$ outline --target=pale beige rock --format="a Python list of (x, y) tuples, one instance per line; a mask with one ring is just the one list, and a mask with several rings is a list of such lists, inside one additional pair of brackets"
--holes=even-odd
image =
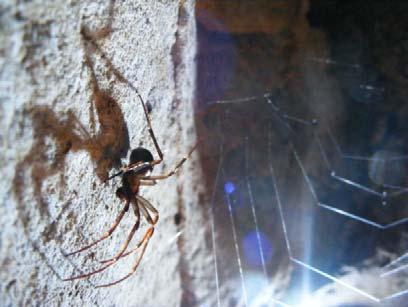
[[(107, 170), (114, 172), (109, 154), (128, 154), (125, 129), (127, 125), (130, 149), (142, 145), (154, 151), (146, 129), (146, 123), (138, 98), (127, 84), (121, 83), (98, 52), (88, 52), (93, 64), (86, 66), (86, 48), (81, 40), (81, 24), (96, 32), (111, 25), (113, 32), (97, 42), (119, 72), (140, 90), (141, 95), (151, 104), (153, 126), (165, 155), (165, 162), (155, 169), (156, 174), (170, 169), (196, 143), (192, 103), (194, 88), (195, 23), (193, 13), (193, 1), (128, 1), (113, 3), (106, 1), (37, 1), (15, 5), (13, 1), (1, 3), (0, 49), (0, 118), (2, 122), (0, 133), (0, 166), (2, 175), (0, 189), (0, 224), (2, 228), (0, 239), (0, 305), (125, 306), (174, 306), (209, 303), (213, 297), (213, 271), (208, 268), (212, 258), (206, 240), (208, 228), (204, 206), (198, 202), (203, 189), (200, 182), (200, 165), (196, 152), (177, 175), (152, 187), (142, 188), (141, 193), (160, 210), (160, 221), (136, 275), (111, 288), (94, 289), (92, 285), (109, 282), (121, 277), (129, 271), (136, 256), (128, 257), (112, 268), (87, 280), (64, 282), (59, 279), (79, 272), (73, 267), (81, 267), (86, 271), (97, 264), (97, 260), (113, 255), (125, 239), (134, 220), (132, 214), (126, 217), (111, 239), (92, 250), (94, 254), (85, 253), (68, 258), (61, 253), (78, 248), (103, 233), (113, 221), (123, 204), (114, 196), (120, 180), (116, 179), (104, 185), (101, 181)], [(95, 84), (111, 96), (109, 100), (95, 89)], [(116, 110), (112, 122), (108, 121), (107, 110)], [(181, 223), (176, 226), (174, 216), (178, 213), (182, 215)], [(91, 67), (95, 71), (96, 83), (92, 84)], [(141, 237), (146, 227), (146, 222), (136, 236)]]

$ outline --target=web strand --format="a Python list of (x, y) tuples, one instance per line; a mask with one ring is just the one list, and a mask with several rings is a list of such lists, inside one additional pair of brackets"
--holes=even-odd
[[(246, 288), (244, 275), (241, 258), (239, 250), (239, 246), (235, 222), (232, 209), (230, 197), (228, 193), (225, 193), (225, 196), (227, 203), (229, 214), (231, 224), (234, 243), (235, 250), (237, 259), (240, 278), (241, 278), (242, 292), (243, 297), (245, 306), (248, 306), (248, 297)], [(225, 180), (225, 174), (223, 168), (221, 168), (221, 172), (223, 179), (224, 182)]]
[(266, 284), (268, 280), (268, 275), (267, 273), (265, 261), (263, 248), (260, 236), (259, 226), (256, 212), (252, 190), (252, 189), (249, 178), (248, 179), (249, 173), (248, 150), (248, 138), (246, 137), (244, 143), (245, 141), (245, 158), (246, 174), (245, 179), (248, 191), (249, 198), (251, 207), (251, 210), (255, 226), (257, 241), (259, 252), (261, 258), (261, 262), (264, 276), (266, 280)]
[(212, 240), (212, 246), (214, 266), (215, 281), (216, 285), (217, 297), (217, 306), (219, 307), (221, 306), (220, 297), (220, 293), (219, 276), (218, 272), (217, 253), (215, 234), (214, 208), (215, 202), (215, 198), (220, 176), (222, 164), (223, 152), (222, 143), (220, 147), (219, 157), (215, 179), (213, 188), (212, 189), (211, 201), (210, 212), (211, 234)]

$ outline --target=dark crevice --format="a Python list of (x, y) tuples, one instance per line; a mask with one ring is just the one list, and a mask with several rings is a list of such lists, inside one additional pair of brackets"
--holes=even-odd
[[(187, 25), (188, 15), (184, 1), (179, 4), (177, 28), (175, 35), (175, 42), (171, 51), (174, 72), (173, 76), (175, 84), (175, 96), (172, 103), (172, 109), (177, 111), (182, 101), (181, 93), (182, 89), (181, 78), (180, 73), (182, 73), (184, 69), (184, 64), (183, 53), (185, 45), (185, 39), (183, 31)], [(196, 305), (196, 299), (192, 285), (193, 278), (190, 274), (189, 263), (186, 257), (185, 242), (183, 235), (178, 237), (177, 244), (180, 255), (179, 272), (180, 272), (182, 293), (181, 294), (181, 306), (192, 306)], [(185, 217), (185, 208), (183, 199), (179, 197), (177, 205), (178, 211), (175, 217), (175, 223), (177, 226), (178, 231), (183, 231), (186, 222)], [(178, 187), (178, 195), (182, 195), (182, 190)], [(178, 122), (178, 130), (181, 131), (181, 124)]]

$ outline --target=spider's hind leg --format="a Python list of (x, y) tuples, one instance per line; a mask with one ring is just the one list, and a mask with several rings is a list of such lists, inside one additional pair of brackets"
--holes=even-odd
[[(96, 286), (96, 288), (108, 287), (119, 283), (130, 277), (133, 273), (134, 274), (138, 267), (144, 254), (150, 239), (152, 236), (154, 232), (154, 227), (150, 227), (146, 232), (143, 238), (136, 247), (132, 250), (122, 255), (120, 258), (124, 257), (132, 253), (141, 247), (142, 247), (142, 249), (135, 262), (131, 270), (128, 274), (121, 278), (113, 282)], [(112, 261), (113, 263), (117, 261)], [(110, 264), (109, 262), (108, 267)]]
[[(106, 264), (97, 269), (90, 272), (75, 276), (70, 277), (63, 280), (72, 280), (86, 278), (103, 271), (117, 262), (122, 257), (135, 233), (139, 227), (140, 223), (140, 214), (137, 206), (136, 204), (135, 214), (137, 218), (137, 219), (128, 236), (126, 240), (117, 254), (112, 258), (107, 261), (102, 261), (100, 262)], [(127, 204), (126, 211), (128, 210), (130, 201)], [(121, 190), (119, 188), (117, 192)], [(132, 201), (132, 205), (134, 204)], [(141, 245), (141, 243), (138, 244)]]
[[(150, 239), (154, 232), (154, 225), (157, 223), (159, 216), (158, 212), (149, 201), (139, 195), (136, 195), (137, 203), (135, 204), (132, 203), (135, 210), (137, 206), (143, 214), (148, 222), (151, 226), (145, 233), (142, 239), (135, 248), (119, 256), (119, 258), (113, 258), (103, 261), (103, 263), (107, 263), (107, 267), (108, 266), (114, 263), (119, 259), (127, 256), (138, 250), (141, 246), (142, 249), (136, 260), (135, 264), (133, 266), (131, 271), (126, 275), (120, 279), (110, 283), (97, 286), (97, 288), (111, 286), (121, 282), (129, 277), (134, 274), (138, 267), (144, 254)], [(153, 213), (154, 217), (152, 218), (149, 211)]]
[[(121, 258), (125, 257), (138, 250), (143, 244), (146, 240), (146, 235), (150, 238), (153, 233), (154, 229), (154, 225), (157, 223), (159, 216), (157, 209), (155, 209), (151, 203), (139, 195), (136, 195), (137, 203), (138, 204), (132, 203), (134, 211), (136, 216), (139, 216), (139, 209), (140, 209), (148, 222), (152, 225), (145, 233), (142, 239), (138, 243), (135, 248), (125, 253), (120, 254), (116, 258), (114, 257), (105, 260), (101, 260), (100, 263), (109, 263), (115, 260), (115, 262)], [(148, 210), (154, 214), (153, 219), (148, 211)]]
[(125, 252), (136, 231), (139, 229), (140, 223), (140, 213), (139, 208), (137, 204), (137, 200), (135, 198), (133, 202), (132, 201), (132, 205), (136, 217), (136, 221), (133, 227), (126, 240), (122, 246), (117, 254), (111, 258), (107, 260), (102, 260), (98, 262), (103, 263), (107, 263), (112, 261), (114, 262), (109, 265), (111, 265), (118, 261), (122, 256)]

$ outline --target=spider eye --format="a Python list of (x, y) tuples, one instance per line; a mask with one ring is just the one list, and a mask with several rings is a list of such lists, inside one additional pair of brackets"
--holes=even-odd
[(132, 151), (130, 157), (130, 164), (133, 164), (139, 162), (149, 162), (153, 161), (153, 157), (150, 151), (144, 148), (140, 147), (133, 150)]

